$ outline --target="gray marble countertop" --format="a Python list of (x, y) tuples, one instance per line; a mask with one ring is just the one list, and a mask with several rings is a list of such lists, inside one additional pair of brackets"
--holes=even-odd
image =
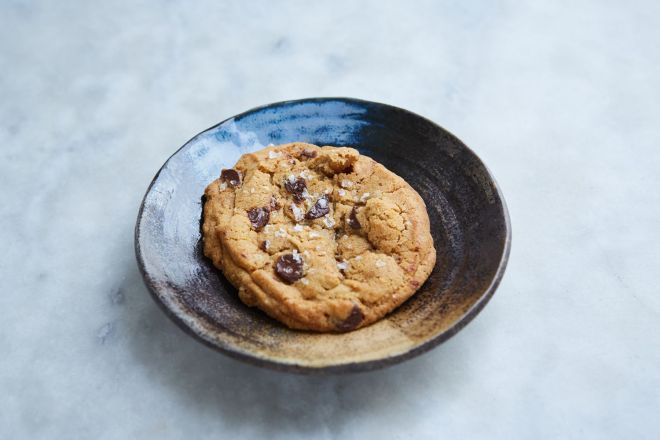
[[(0, 223), (2, 292), (0, 299), (0, 437), (9, 439), (244, 438), (301, 439), (365, 439), (660, 438), (660, 295), (656, 273), (660, 270), (660, 3), (651, 1), (467, 2), (312, 2), (34, 1), (6, 0), (0, 6)], [(168, 156), (194, 134), (231, 115), (264, 103), (313, 96), (349, 96), (394, 104), (429, 117), (459, 136), (479, 154), (499, 181), (508, 203), (513, 227), (513, 246), (508, 270), (495, 297), (474, 322), (449, 341), (426, 355), (388, 369), (350, 376), (306, 377), (266, 371), (231, 360), (195, 342), (172, 324), (149, 297), (137, 271), (132, 240), (137, 209), (149, 181)]]

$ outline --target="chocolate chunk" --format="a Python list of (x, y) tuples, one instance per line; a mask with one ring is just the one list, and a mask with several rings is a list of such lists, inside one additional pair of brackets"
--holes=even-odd
[(304, 196), (303, 195), (306, 189), (306, 183), (304, 178), (299, 177), (292, 180), (287, 178), (284, 185), (286, 190), (293, 195), (293, 197), (296, 202), (300, 202), (304, 200)]
[(344, 332), (353, 330), (364, 320), (364, 316), (359, 306), (354, 304), (350, 314), (345, 320), (337, 324), (336, 323), (336, 328), (340, 331)]
[(301, 152), (301, 156), (308, 158), (314, 158), (317, 156), (317, 152), (313, 150), (309, 149), (305, 149)]
[(326, 195), (324, 195), (316, 201), (315, 205), (306, 213), (305, 217), (308, 219), (316, 219), (324, 216), (329, 213), (329, 203), (328, 199)]
[(275, 269), (275, 273), (284, 281), (290, 284), (303, 277), (303, 264), (302, 257), (298, 254), (286, 254), (281, 256), (276, 260)]
[(227, 183), (229, 186), (234, 187), (239, 186), (241, 182), (241, 178), (239, 172), (233, 169), (222, 169), (220, 177), (222, 181)]
[(270, 244), (268, 240), (263, 240), (259, 245), (259, 249), (260, 249), (265, 252), (267, 252)]
[(356, 215), (357, 211), (356, 207), (353, 207), (349, 215), (348, 220), (347, 222), (350, 228), (355, 229), (360, 229), (361, 225)]
[(252, 225), (253, 229), (258, 230), (262, 229), (268, 222), (270, 217), (270, 211), (268, 207), (256, 207), (248, 210), (247, 215)]
[(270, 211), (277, 210), (281, 207), (277, 199), (274, 195), (271, 196), (270, 205)]

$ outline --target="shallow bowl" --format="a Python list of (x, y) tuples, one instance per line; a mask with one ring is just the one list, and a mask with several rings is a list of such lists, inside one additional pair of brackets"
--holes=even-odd
[[(501, 193), (492, 176), (478, 157), (456, 137), (429, 120), (406, 110), (388, 105), (349, 98), (315, 98), (276, 103), (253, 109), (228, 119), (195, 136), (169, 158), (151, 182), (140, 208), (135, 231), (135, 245), (138, 264), (149, 291), (168, 316), (184, 330), (204, 343), (226, 354), (257, 365), (294, 372), (355, 372), (384, 367), (418, 355), (446, 340), (469, 322), (484, 306), (496, 290), (505, 269), (510, 248), (511, 230), (506, 207)], [(437, 256), (436, 266), (426, 282), (413, 297), (378, 323), (345, 334), (323, 334), (290, 330), (257, 309), (245, 306), (238, 298), (236, 290), (203, 255), (200, 236), (201, 198), (205, 187), (219, 175), (221, 168), (231, 168), (241, 155), (274, 144), (302, 141), (319, 145), (350, 146), (371, 157), (409, 182), (420, 194), (427, 205)]]

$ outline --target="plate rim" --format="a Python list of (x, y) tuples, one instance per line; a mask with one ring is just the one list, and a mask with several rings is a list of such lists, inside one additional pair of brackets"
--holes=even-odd
[[(142, 197), (134, 230), (134, 249), (139, 271), (150, 295), (164, 313), (184, 332), (203, 344), (230, 357), (256, 366), (268, 368), (272, 370), (306, 374), (330, 374), (363, 372), (384, 368), (410, 359), (427, 352), (452, 337), (474, 319), (491, 299), (501, 282), (507, 267), (511, 249), (512, 234), (510, 217), (507, 205), (500, 187), (490, 170), (476, 153), (467, 145), (451, 132), (428, 118), (398, 106), (363, 99), (346, 97), (314, 97), (280, 101), (254, 107), (223, 120), (196, 134), (170, 155), (155, 174)], [(489, 285), (474, 304), (459, 317), (453, 325), (446, 330), (422, 342), (408, 350), (391, 356), (359, 362), (342, 363), (313, 366), (285, 362), (257, 356), (247, 352), (236, 350), (229, 346), (221, 346), (196, 331), (186, 323), (184, 319), (167, 306), (160, 296), (154, 281), (146, 270), (144, 257), (140, 248), (141, 226), (146, 200), (161, 173), (175, 156), (195, 139), (201, 135), (227, 122), (267, 108), (300, 103), (326, 102), (337, 101), (349, 103), (387, 107), (421, 119), (437, 127), (457, 142), (482, 166), (492, 183), (501, 203), (505, 230), (504, 248), (497, 268)]]

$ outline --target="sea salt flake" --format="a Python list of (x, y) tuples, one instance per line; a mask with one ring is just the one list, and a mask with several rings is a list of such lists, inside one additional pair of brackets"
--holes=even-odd
[(303, 226), (298, 224), (293, 227), (293, 231), (298, 232), (302, 232), (303, 230)]
[(340, 182), (341, 187), (345, 188), (349, 188), (353, 186), (354, 183), (352, 181), (345, 179)]
[(364, 202), (370, 197), (370, 193), (368, 192), (366, 193), (364, 193), (360, 198), (360, 202)]
[(320, 237), (320, 234), (316, 232), (312, 231), (309, 233), (309, 237), (311, 238), (315, 238)]
[(385, 262), (381, 260), (377, 260), (375, 263), (375, 264), (378, 268), (382, 268), (382, 267), (386, 266), (386, 264)]
[(269, 159), (275, 159), (281, 157), (281, 154), (283, 153), (270, 150), (268, 154)]
[(348, 267), (348, 263), (344, 261), (337, 263), (337, 268), (340, 270), (346, 270)]
[(346, 195), (346, 191), (342, 189), (338, 190), (338, 192), (339, 196), (344, 197)]
[(335, 222), (333, 218), (328, 215), (327, 214), (324, 218), (324, 223), (326, 227), (331, 228), (335, 225)]
[(291, 205), (291, 209), (293, 214), (296, 221), (300, 221), (304, 219), (304, 213), (302, 209), (297, 206), (293, 203)]

